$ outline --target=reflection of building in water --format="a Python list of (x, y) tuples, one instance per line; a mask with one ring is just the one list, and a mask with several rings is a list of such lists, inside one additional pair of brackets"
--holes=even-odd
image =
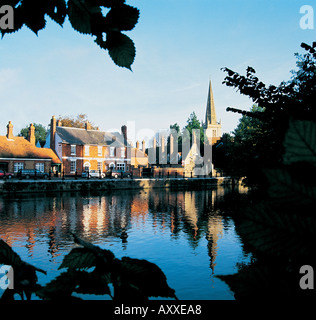
[(208, 223), (207, 237), (208, 243), (208, 251), (210, 258), (210, 265), (212, 272), (213, 275), (216, 264), (215, 262), (218, 252), (218, 241), (223, 234), (223, 219), (221, 216), (213, 215), (215, 216), (210, 216)]
[[(121, 239), (124, 231), (128, 237), (129, 228), (148, 228), (152, 232), (169, 234), (174, 238), (186, 239), (193, 248), (197, 247), (201, 241), (205, 241), (206, 236), (211, 268), (214, 273), (215, 262), (218, 252), (218, 242), (223, 232), (223, 219), (220, 215), (216, 215), (218, 201), (224, 194), (224, 189), (218, 187), (216, 190), (198, 191), (179, 191), (175, 192), (168, 190), (132, 192), (123, 192), (93, 196), (81, 195), (63, 195), (51, 197), (34, 197), (21, 201), (15, 200), (11, 202), (0, 200), (0, 229), (1, 237), (14, 247), (16, 242), (25, 242), (31, 257), (37, 241), (46, 241), (48, 254), (54, 259), (59, 253), (59, 244), (65, 241), (72, 243), (72, 232), (94, 243), (106, 240), (110, 242), (112, 238)], [(14, 221), (14, 224), (5, 223), (6, 219)]]
[[(0, 232), (1, 238), (5, 240), (10, 246), (14, 247), (16, 242), (25, 242), (25, 247), (27, 248), (29, 256), (33, 256), (35, 246), (38, 240), (43, 234), (47, 234), (49, 238), (49, 252), (54, 259), (58, 250), (56, 242), (53, 235), (56, 223), (54, 215), (51, 215), (49, 210), (47, 201), (42, 201), (42, 199), (33, 198), (32, 200), (25, 200), (15, 199), (15, 202), (9, 199), (2, 202), (2, 209), (0, 213), (0, 219), (2, 226), (0, 223)], [(6, 221), (10, 222), (4, 224)]]
[(163, 226), (168, 224), (172, 236), (177, 237), (181, 232), (185, 233), (190, 244), (194, 248), (198, 246), (199, 242), (206, 235), (208, 249), (208, 253), (210, 257), (210, 266), (214, 274), (215, 261), (218, 254), (218, 241), (222, 235), (224, 226), (223, 219), (220, 215), (217, 215), (216, 203), (218, 199), (224, 196), (225, 188), (217, 188), (217, 189), (199, 192), (198, 191), (166, 192), (154, 192), (149, 194), (149, 209), (152, 216), (154, 230), (159, 231), (163, 231)]

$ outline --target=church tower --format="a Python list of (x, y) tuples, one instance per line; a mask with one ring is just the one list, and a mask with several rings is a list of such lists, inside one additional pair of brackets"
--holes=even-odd
[(221, 123), (217, 122), (216, 115), (214, 100), (211, 81), (210, 80), (209, 86), (209, 90), (208, 94), (206, 110), (205, 123), (205, 128), (207, 131), (207, 136), (212, 137), (211, 141), (210, 141), (212, 145), (218, 141), (221, 137)]

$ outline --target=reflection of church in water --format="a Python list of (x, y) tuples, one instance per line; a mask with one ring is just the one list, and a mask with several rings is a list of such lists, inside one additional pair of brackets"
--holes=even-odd
[(127, 235), (132, 228), (145, 228), (146, 221), (151, 220), (152, 232), (156, 233), (163, 232), (170, 232), (170, 236), (186, 238), (193, 248), (197, 247), (201, 241), (207, 240), (208, 253), (210, 257), (210, 265), (213, 274), (218, 252), (218, 242), (223, 233), (224, 224), (223, 217), (217, 213), (216, 203), (224, 194), (224, 188), (200, 192), (196, 191), (163, 191), (153, 192), (141, 191), (136, 193), (124, 192), (108, 195), (77, 197), (64, 195), (59, 197), (35, 198), (31, 201), (17, 202), (6, 201), (0, 204), (8, 217), (15, 217), (16, 224), (6, 226), (5, 236), (0, 236), (14, 247), (15, 241), (25, 241), (30, 256), (33, 256), (34, 248), (38, 239), (43, 242), (43, 237), (46, 238), (49, 253), (53, 259), (60, 254), (60, 245), (66, 241), (71, 242), (71, 232), (93, 243), (111, 243), (112, 240), (121, 241), (127, 247), (129, 239), (123, 239), (121, 235), (124, 231)]

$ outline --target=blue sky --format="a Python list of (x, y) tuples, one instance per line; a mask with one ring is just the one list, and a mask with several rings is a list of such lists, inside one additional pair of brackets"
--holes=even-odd
[(135, 41), (137, 53), (132, 72), (114, 65), (107, 53), (95, 44), (92, 37), (79, 34), (71, 28), (67, 20), (62, 28), (48, 18), (47, 28), (39, 32), (38, 37), (26, 27), (14, 34), (5, 36), (0, 42), (0, 87), (1, 103), (0, 134), (5, 135), (8, 121), (12, 121), (15, 134), (31, 123), (40, 123), (47, 126), (52, 115), (74, 115), (85, 112), (91, 121), (103, 130), (120, 129), (121, 125), (128, 124), (129, 137), (133, 140), (150, 136), (150, 132), (168, 128), (170, 124), (177, 123), (183, 128), (191, 112), (195, 111), (199, 118), (204, 120), (209, 79), (212, 83), (218, 120), (222, 119), (222, 132), (232, 132), (238, 123), (239, 115), (225, 111), (230, 106), (248, 110), (252, 104), (250, 100), (222, 84), (225, 74), (220, 68), (226, 67), (243, 74), (248, 66), (252, 66), (257, 72), (259, 79), (268, 84), (277, 84), (290, 78), (290, 70), (295, 68), (295, 52), (304, 52), (300, 47), (301, 42), (310, 43), (315, 40), (316, 31), (300, 29), (300, 7), (304, 5), (315, 5), (313, 1), (301, 0), (136, 0), (126, 2), (140, 9), (140, 19), (134, 30), (126, 33)]

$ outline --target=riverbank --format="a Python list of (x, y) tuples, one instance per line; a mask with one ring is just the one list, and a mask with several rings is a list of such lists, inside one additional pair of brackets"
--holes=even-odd
[(89, 179), (91, 180), (83, 179), (73, 179), (39, 180), (12, 180), (0, 181), (0, 194), (29, 193), (67, 192), (78, 191), (100, 191), (123, 190), (154, 189), (165, 188), (175, 190), (199, 190), (206, 189), (210, 187), (232, 185), (232, 179), (228, 177), (215, 177), (213, 178), (162, 178), (158, 179), (154, 178), (150, 179)]

